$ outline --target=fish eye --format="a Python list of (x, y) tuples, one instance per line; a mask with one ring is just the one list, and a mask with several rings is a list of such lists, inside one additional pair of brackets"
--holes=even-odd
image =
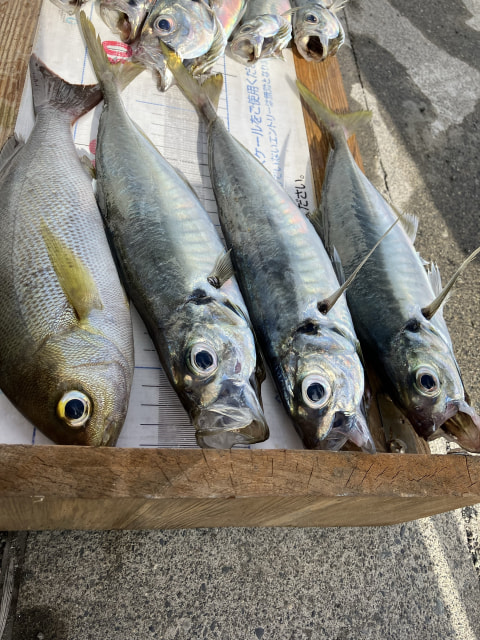
[(305, 21), (313, 24), (318, 22), (318, 17), (313, 14), (307, 14), (305, 17)]
[(85, 425), (91, 414), (91, 402), (89, 397), (80, 391), (74, 390), (64, 394), (57, 405), (57, 415), (69, 426), (76, 429)]
[(305, 377), (302, 382), (302, 397), (305, 403), (310, 407), (317, 409), (324, 407), (327, 403), (330, 397), (331, 393), (330, 385), (325, 378), (317, 374), (313, 374)]
[(154, 21), (153, 25), (153, 29), (162, 33), (163, 34), (167, 34), (173, 31), (175, 27), (175, 21), (169, 16), (161, 15)]
[(424, 395), (428, 396), (433, 397), (437, 396), (440, 392), (440, 385), (438, 377), (431, 369), (424, 367), (420, 367), (416, 372), (415, 377), (416, 381), (416, 385), (419, 391)]
[(193, 346), (190, 352), (189, 362), (189, 366), (193, 373), (202, 376), (207, 376), (213, 373), (218, 368), (218, 361), (216, 352), (211, 346), (204, 343), (198, 343)]

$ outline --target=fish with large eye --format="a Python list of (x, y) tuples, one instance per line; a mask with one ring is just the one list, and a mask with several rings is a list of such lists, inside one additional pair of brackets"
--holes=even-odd
[(341, 265), (347, 280), (355, 270), (360, 253), (371, 247), (390, 225), (399, 221), (365, 265), (347, 292), (349, 306), (361, 344), (372, 360), (386, 391), (420, 436), (427, 440), (442, 436), (454, 441), (468, 451), (480, 453), (480, 416), (470, 404), (453, 351), (452, 341), (441, 310), (452, 287), (465, 268), (480, 252), (479, 247), (464, 261), (446, 285), (442, 285), (439, 271), (435, 264), (423, 262), (414, 245), (419, 220), (413, 216), (396, 212), (369, 181), (359, 168), (348, 147), (347, 138), (368, 114), (336, 114), (304, 87), (298, 83), (301, 94), (316, 119), (331, 135), (333, 144), (322, 192), (322, 216), (313, 214), (311, 218), (330, 252)]
[(296, 9), (293, 13), (293, 38), (300, 54), (308, 61), (321, 61), (335, 54), (344, 41), (345, 35), (342, 25), (336, 14), (343, 6), (344, 2), (334, 2), (329, 5), (321, 1), (303, 0), (295, 0)]
[(134, 50), (135, 58), (144, 64), (153, 68), (159, 77), (158, 84), (159, 89), (163, 91), (169, 88), (174, 81), (167, 67), (166, 62), (160, 47), (160, 42), (164, 43), (189, 65), (193, 73), (204, 74), (223, 53), (226, 45), (226, 38), (221, 25), (213, 9), (204, 0), (157, 0), (150, 9), (142, 27), (139, 37)]

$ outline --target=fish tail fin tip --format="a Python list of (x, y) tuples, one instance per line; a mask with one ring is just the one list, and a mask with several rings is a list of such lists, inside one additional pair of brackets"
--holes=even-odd
[(300, 93), (305, 102), (311, 109), (318, 124), (326, 128), (334, 138), (341, 132), (343, 136), (347, 139), (352, 135), (371, 118), (372, 114), (370, 111), (358, 111), (351, 113), (336, 113), (326, 105), (316, 96), (300, 82), (297, 79), (297, 85)]
[(80, 85), (70, 84), (50, 70), (34, 53), (30, 59), (30, 72), (32, 83), (32, 93), (35, 113), (39, 113), (43, 108), (52, 107), (60, 111), (70, 114), (72, 123), (89, 111), (101, 101), (102, 95), (99, 85)]
[(145, 68), (141, 65), (133, 62), (115, 63), (110, 62), (104, 49), (100, 38), (97, 34), (93, 23), (89, 20), (84, 11), (80, 11), (80, 20), (81, 30), (86, 43), (90, 59), (96, 75), (103, 89), (105, 84), (106, 79), (113, 76), (117, 85), (121, 91), (140, 74)]
[(197, 110), (200, 113), (210, 122), (216, 119), (216, 113), (219, 99), (223, 85), (223, 77), (220, 73), (210, 77), (201, 85), (186, 68), (179, 56), (160, 41), (161, 48), (170, 69), (178, 85), (184, 94)]

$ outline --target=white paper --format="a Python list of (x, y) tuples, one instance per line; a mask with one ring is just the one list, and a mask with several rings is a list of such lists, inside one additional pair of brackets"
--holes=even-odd
[[(265, 61), (253, 67), (245, 67), (227, 56), (214, 69), (224, 74), (224, 87), (218, 111), (229, 129), (246, 147), (262, 161), (294, 200), (307, 211), (315, 207), (308, 147), (300, 101), (294, 83), (296, 77), (292, 54), (286, 49), (284, 63), (277, 60)], [(207, 159), (207, 141), (204, 128), (195, 111), (176, 87), (163, 94), (158, 91), (151, 73), (145, 70), (122, 94), (128, 112), (171, 164), (181, 171), (192, 185), (220, 231), (215, 201), (210, 182)], [(162, 369), (152, 343), (136, 310), (132, 309), (135, 352), (135, 373), (127, 418), (117, 445), (121, 447), (196, 447), (194, 429)], [(46, 65), (69, 82), (90, 84), (96, 81), (76, 19), (45, 0), (42, 9), (34, 51)], [(271, 433), (270, 440), (252, 447), (259, 448), (304, 448), (283, 408), (270, 376), (261, 387), (265, 414)], [(0, 443), (49, 443), (48, 439), (19, 414), (4, 395), (0, 393)], [(98, 116), (103, 107), (99, 106), (76, 123), (73, 130), (75, 145), (87, 152), (93, 152)], [(27, 78), (16, 131), (26, 138), (33, 125), (30, 84)], [(103, 41), (110, 42), (109, 51), (126, 47), (107, 29), (90, 2), (84, 6)]]

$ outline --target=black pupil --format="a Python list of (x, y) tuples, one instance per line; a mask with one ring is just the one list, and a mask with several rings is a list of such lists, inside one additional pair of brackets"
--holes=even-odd
[(436, 382), (433, 376), (429, 374), (422, 374), (420, 379), (420, 383), (422, 387), (428, 390), (433, 390), (436, 386)]
[(312, 14), (308, 14), (306, 17), (306, 21), (308, 22), (315, 23), (317, 20), (316, 16), (315, 16)]
[(309, 385), (307, 389), (307, 395), (310, 400), (314, 403), (316, 403), (323, 399), (325, 392), (325, 388), (320, 383), (316, 382)]
[(79, 399), (72, 399), (67, 402), (65, 406), (65, 417), (71, 420), (76, 420), (82, 417), (84, 413), (85, 409), (85, 405), (83, 401)]
[(170, 22), (166, 19), (160, 19), (158, 23), (158, 28), (163, 31), (169, 31), (171, 27)]
[(203, 370), (207, 370), (214, 364), (214, 360), (212, 355), (208, 351), (204, 350), (199, 352), (195, 354), (195, 363), (198, 368)]

